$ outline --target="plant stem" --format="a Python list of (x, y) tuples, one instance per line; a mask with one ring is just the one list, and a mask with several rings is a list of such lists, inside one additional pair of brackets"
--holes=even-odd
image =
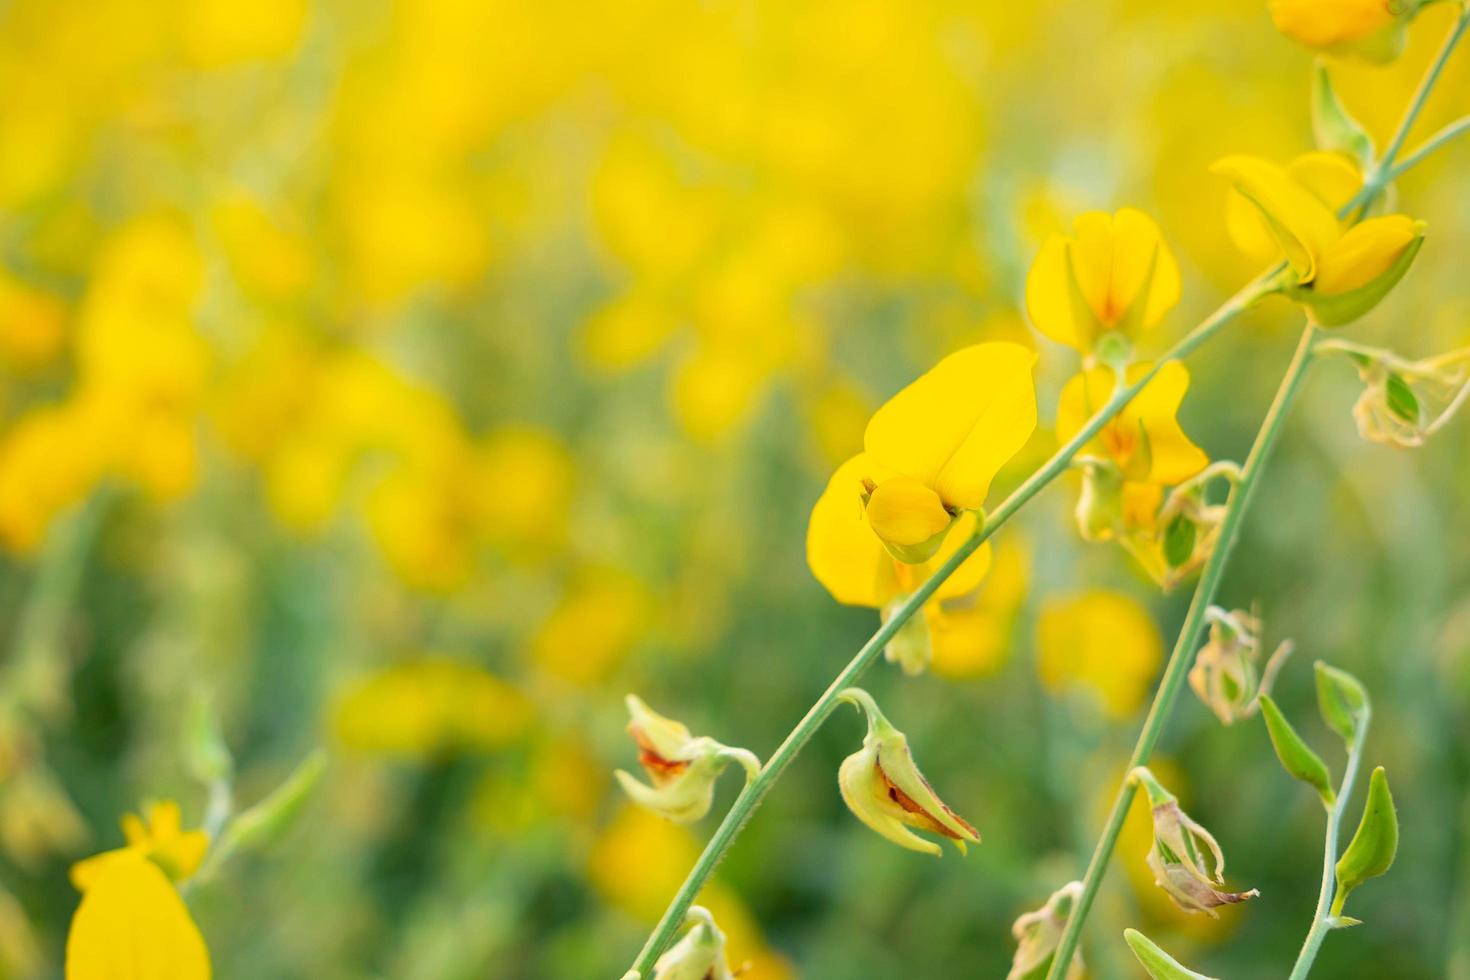
[(1336, 882), (1337, 845), (1341, 821), (1353, 789), (1370, 720), (1370, 712), (1365, 708), (1356, 729), (1341, 783), (1334, 804), (1328, 811), (1325, 835), (1323, 873), (1319, 897), (1312, 924), (1288, 980), (1305, 980), (1326, 935), (1336, 924), (1330, 913)]
[(1103, 407), (1063, 446), (986, 517), (975, 533), (926, 581), (900, 605), (848, 663), (768, 759), (758, 775), (748, 783), (732, 805), (641, 950), (632, 969), (645, 978), (659, 955), (671, 942), (696, 896), (772, 786), (837, 705), (839, 692), (852, 685), (877, 658), (891, 638), (923, 606), (959, 566), (1039, 492), (1065, 472), (1078, 452), (1150, 382), (1166, 362), (1186, 357), (1272, 288), (1283, 267), (1279, 264), (1255, 278), (1175, 344), (1149, 370), (1131, 384), (1118, 386)]
[(1403, 162), (1393, 168), (1388, 178), (1391, 181), (1415, 166), (1428, 156), (1461, 134), (1470, 131), (1470, 117), (1469, 115), (1447, 125), (1429, 138), (1405, 158)]
[[(1222, 519), (1217, 546), (1206, 563), (1153, 702), (1128, 763), (1127, 772), (1147, 764), (1184, 681), (1190, 661), (1233, 548), (1262, 471), (1281, 432), (1285, 418), (1311, 362), (1317, 329), (1309, 323), (1302, 333), (1299, 344), (1248, 455), (1238, 484), (1233, 488)], [(1070, 915), (1048, 976), (1052, 980), (1063, 978), (1076, 950), (1081, 930), (1098, 891), (1137, 789), (1125, 776), (1084, 877), (1083, 890)]]

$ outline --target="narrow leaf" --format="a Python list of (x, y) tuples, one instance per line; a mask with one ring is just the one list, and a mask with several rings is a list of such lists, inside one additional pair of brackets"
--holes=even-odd
[(1264, 694), (1259, 697), (1261, 710), (1270, 738), (1278, 758), (1289, 775), (1315, 788), (1325, 805), (1330, 807), (1334, 801), (1335, 795), (1329, 772), (1324, 762), (1304, 741), (1284, 716), (1272, 698)]
[(1348, 743), (1353, 742), (1359, 724), (1365, 720), (1369, 709), (1369, 704), (1366, 691), (1358, 680), (1349, 674), (1318, 661), (1315, 665), (1316, 685), (1320, 711), (1326, 723)]
[(1346, 153), (1366, 167), (1374, 158), (1373, 141), (1363, 126), (1349, 114), (1334, 90), (1326, 64), (1318, 62), (1313, 80), (1311, 99), (1312, 130), (1318, 149)]
[(1396, 812), (1384, 769), (1380, 765), (1371, 774), (1365, 807), (1359, 826), (1351, 842), (1336, 865), (1337, 889), (1332, 908), (1332, 916), (1339, 915), (1348, 895), (1367, 880), (1382, 875), (1391, 867), (1396, 854), (1399, 833)]
[(1387, 376), (1385, 388), (1387, 405), (1391, 412), (1404, 421), (1415, 424), (1421, 421), (1421, 409), (1419, 400), (1407, 382), (1399, 374), (1391, 373)]
[(221, 847), (253, 849), (268, 846), (280, 838), (293, 823), (320, 782), (326, 768), (327, 760), (325, 753), (317, 750), (302, 761), (291, 774), (266, 797), (234, 818), (226, 828)]
[(1154, 980), (1214, 980), (1214, 979), (1186, 968), (1141, 933), (1133, 929), (1126, 929), (1123, 936), (1139, 962)]

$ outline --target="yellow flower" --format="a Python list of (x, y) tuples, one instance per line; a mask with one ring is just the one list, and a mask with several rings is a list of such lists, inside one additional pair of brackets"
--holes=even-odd
[(146, 819), (133, 814), (125, 814), (120, 821), (127, 843), (125, 847), (99, 854), (75, 863), (71, 869), (71, 880), (77, 889), (85, 893), (91, 890), (113, 864), (140, 856), (149, 860), (175, 881), (186, 880), (197, 870), (209, 847), (209, 838), (203, 830), (183, 831), (179, 805), (170, 799), (151, 803), (146, 810)]
[[(890, 399), (870, 420), (864, 435), (865, 452), (843, 463), (814, 510), (808, 532), (808, 556), (814, 572), (841, 602), (878, 606), (895, 591), (888, 587), (886, 566), (874, 559), (874, 545), (882, 545), (898, 561), (919, 566), (941, 551), (960, 511), (981, 508), (995, 474), (1028, 440), (1035, 426), (1035, 400), (1030, 371), (1036, 356), (1017, 343), (985, 343), (957, 351)], [(849, 519), (857, 515), (867, 533)]]
[(1042, 609), (1037, 628), (1040, 678), (1049, 691), (1060, 693), (1079, 686), (1090, 689), (1098, 697), (1107, 714), (1116, 719), (1127, 719), (1139, 708), (1162, 659), (1162, 639), (1147, 611), (1136, 601), (1121, 593), (1097, 590), (1066, 599), (1053, 600)]
[(628, 729), (639, 748), (639, 760), (652, 783), (651, 788), (621, 769), (613, 773), (622, 788), (634, 801), (671, 821), (685, 823), (697, 821), (707, 813), (711, 805), (715, 783), (729, 762), (739, 762), (746, 770), (748, 780), (759, 774), (760, 761), (747, 750), (725, 746), (706, 736), (693, 737), (685, 725), (656, 713), (633, 694), (625, 698), (631, 717)]
[[(1084, 451), (1099, 455), (1116, 464), (1127, 481), (1174, 485), (1194, 476), (1208, 464), (1208, 456), (1185, 435), (1177, 420), (1177, 413), (1190, 382), (1188, 371), (1181, 362), (1165, 362), (1157, 374), (1117, 416), (1108, 422)], [(1068, 442), (1109, 398), (1116, 382), (1113, 370), (1098, 366), (1073, 377), (1063, 389), (1058, 406), (1056, 433), (1059, 442)], [(1145, 362), (1127, 368), (1126, 383), (1134, 383), (1153, 366)]]
[(1307, 306), (1313, 320), (1326, 327), (1348, 323), (1371, 310), (1405, 274), (1423, 241), (1424, 224), (1399, 214), (1372, 218), (1350, 227), (1337, 216), (1361, 187), (1361, 175), (1347, 156), (1316, 152), (1300, 156), (1285, 168), (1256, 157), (1237, 155), (1219, 160), (1211, 170), (1231, 181), (1234, 189), (1227, 211), (1227, 227), (1240, 249), (1264, 260), (1286, 258), (1295, 281), (1286, 294)]
[(980, 843), (978, 831), (942, 802), (914, 763), (905, 735), (891, 725), (867, 692), (849, 687), (838, 696), (860, 708), (866, 716), (868, 727), (862, 749), (846, 758), (839, 768), (839, 789), (848, 808), (864, 823), (880, 835), (908, 849), (941, 856), (940, 846), (913, 833), (909, 828), (923, 829), (951, 840), (963, 855), (967, 842)]
[(1392, 60), (1403, 50), (1407, 20), (1416, 4), (1400, 3), (1395, 0), (1269, 0), (1268, 7), (1276, 28), (1300, 44), (1321, 52), (1338, 55), (1354, 55), (1368, 61), (1380, 63)]
[(66, 950), (65, 980), (207, 980), (212, 974), (206, 945), (180, 897), (158, 866), (140, 853), (127, 850), (101, 868), (85, 892), (71, 924)]
[(1098, 211), (1086, 212), (1075, 219), (1072, 236), (1053, 235), (1045, 242), (1032, 265), (1026, 284), (1026, 303), (1033, 323), (1044, 335), (1086, 354), (1090, 352), (1101, 335), (1115, 330), (1132, 339), (1155, 326), (1179, 300), (1181, 287), (1178, 264), (1152, 219), (1137, 209), (1124, 208), (1112, 215)]

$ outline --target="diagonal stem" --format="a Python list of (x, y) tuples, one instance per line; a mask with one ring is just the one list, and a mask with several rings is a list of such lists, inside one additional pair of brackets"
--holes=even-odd
[(957, 568), (1038, 493), (1068, 469), (1076, 454), (1155, 377), (1164, 364), (1187, 356), (1264, 295), (1272, 291), (1283, 267), (1279, 264), (1255, 278), (1168, 350), (1151, 368), (1131, 384), (1120, 385), (1101, 409), (1063, 446), (986, 517), (977, 531), (926, 581), (896, 609), (837, 676), (735, 800), (641, 950), (630, 972), (646, 978), (658, 957), (671, 942), (698, 893), (775, 782), (837, 705), (839, 692), (852, 685), (875, 660), (899, 629), (926, 603)]
[[(1208, 609), (1213, 602), (1262, 471), (1272, 451), (1312, 358), (1317, 328), (1309, 323), (1302, 333), (1296, 352), (1283, 378), (1244, 465), (1240, 479), (1230, 495), (1220, 527), (1218, 542), (1204, 569), (1154, 699), (1126, 769), (1130, 771), (1147, 764), (1185, 679), (1190, 659), (1206, 621)], [(1074, 906), (1048, 974), (1049, 980), (1059, 980), (1067, 974), (1080, 934), (1114, 850), (1137, 787), (1124, 778), (1083, 880), (1083, 891)]]

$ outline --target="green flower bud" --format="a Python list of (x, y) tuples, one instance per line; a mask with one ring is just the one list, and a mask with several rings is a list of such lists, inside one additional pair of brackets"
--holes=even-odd
[(1126, 929), (1124, 933), (1125, 940), (1139, 962), (1154, 980), (1215, 980), (1185, 967), (1141, 933), (1133, 929)]
[(937, 844), (913, 833), (908, 827), (922, 829), (950, 839), (963, 855), (967, 842), (979, 843), (978, 831), (941, 801), (914, 763), (905, 735), (889, 723), (869, 694), (859, 688), (847, 688), (838, 697), (863, 710), (869, 727), (861, 750), (845, 759), (839, 770), (839, 791), (850, 810), (874, 831), (905, 848), (939, 856), (942, 851)]
[(1314, 663), (1319, 709), (1324, 721), (1350, 745), (1355, 739), (1358, 728), (1368, 720), (1371, 710), (1366, 691), (1358, 680), (1350, 674), (1329, 666), (1320, 660)]
[(1337, 889), (1330, 913), (1335, 917), (1339, 916), (1349, 893), (1368, 880), (1381, 875), (1391, 867), (1396, 855), (1399, 833), (1396, 811), (1384, 770), (1380, 765), (1371, 774), (1367, 798), (1359, 826), (1350, 844), (1336, 865)]
[(1325, 806), (1331, 807), (1336, 798), (1330, 775), (1324, 762), (1305, 742), (1290, 724), (1272, 699), (1264, 694), (1260, 701), (1262, 714), (1272, 743), (1279, 760), (1290, 776), (1315, 787)]
[(1224, 891), (1215, 886), (1223, 884), (1224, 856), (1219, 844), (1209, 832), (1181, 810), (1176, 797), (1167, 791), (1145, 767), (1137, 767), (1129, 777), (1146, 789), (1153, 812), (1154, 840), (1146, 860), (1159, 886), (1186, 912), (1204, 911), (1212, 917), (1218, 917), (1214, 909), (1221, 905), (1239, 903), (1258, 896), (1260, 891), (1254, 889), (1240, 893)]
[(679, 941), (655, 962), (652, 980), (733, 980), (734, 975), (727, 964), (725, 947), (726, 939), (707, 910), (700, 906), (691, 906), (685, 920), (691, 927)]
[(614, 775), (625, 792), (637, 803), (674, 822), (686, 823), (698, 820), (708, 812), (712, 804), (715, 784), (729, 762), (736, 761), (746, 769), (748, 780), (760, 771), (760, 761), (747, 750), (725, 746), (709, 737), (693, 737), (683, 724), (660, 715), (631, 693), (626, 699), (631, 718), (628, 729), (640, 749), (639, 761), (650, 778), (651, 786), (641, 782), (625, 771), (617, 770)]
[(1124, 523), (1123, 473), (1117, 465), (1111, 461), (1093, 459), (1084, 463), (1082, 486), (1075, 511), (1079, 534), (1084, 540), (1096, 542), (1112, 540), (1119, 535)]

